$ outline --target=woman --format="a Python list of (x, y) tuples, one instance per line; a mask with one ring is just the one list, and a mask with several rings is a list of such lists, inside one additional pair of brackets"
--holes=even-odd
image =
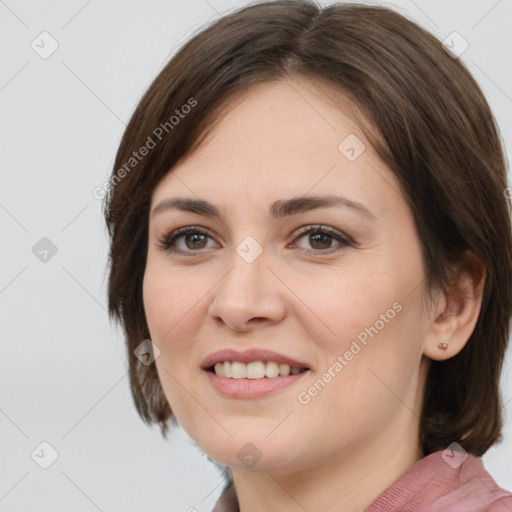
[(165, 437), (170, 424), (180, 424), (213, 462), (226, 468), (228, 483), (214, 510), (359, 511), (403, 510), (484, 511), (512, 510), (512, 494), (497, 486), (478, 458), (501, 439), (502, 415), (498, 384), (512, 315), (512, 243), (505, 164), (495, 122), (483, 94), (464, 66), (434, 36), (390, 9), (349, 4), (320, 7), (309, 1), (277, 1), (251, 5), (220, 19), (185, 43), (151, 85), (130, 120), (117, 154), (104, 212), (111, 239), (108, 311), (124, 328), (129, 353), (131, 388), (137, 409), (144, 421), (159, 424)]

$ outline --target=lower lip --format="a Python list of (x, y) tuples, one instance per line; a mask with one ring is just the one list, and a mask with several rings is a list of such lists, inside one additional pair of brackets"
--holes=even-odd
[(210, 382), (214, 389), (224, 395), (229, 397), (246, 399), (262, 397), (274, 391), (276, 391), (297, 382), (311, 372), (308, 370), (298, 374), (271, 378), (251, 379), (246, 378), (242, 379), (236, 379), (225, 377), (221, 377), (210, 371), (205, 371)]

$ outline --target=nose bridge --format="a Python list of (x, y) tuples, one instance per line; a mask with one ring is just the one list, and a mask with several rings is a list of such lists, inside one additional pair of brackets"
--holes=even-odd
[(238, 245), (234, 246), (228, 259), (229, 271), (221, 281), (218, 292), (222, 292), (227, 295), (227, 301), (231, 298), (244, 302), (250, 300), (253, 304), (257, 299), (261, 292), (260, 288), (266, 286), (267, 280), (264, 274), (268, 272), (267, 265), (268, 253), (264, 251), (262, 246), (252, 237), (249, 236), (242, 240)]
[(210, 314), (221, 319), (233, 328), (242, 329), (253, 318), (262, 318), (275, 320), (283, 314), (283, 306), (276, 289), (277, 281), (267, 267), (269, 263), (268, 254), (258, 242), (252, 237), (248, 236), (235, 246), (227, 259), (227, 271), (220, 281), (215, 289), (214, 298), (210, 307)]

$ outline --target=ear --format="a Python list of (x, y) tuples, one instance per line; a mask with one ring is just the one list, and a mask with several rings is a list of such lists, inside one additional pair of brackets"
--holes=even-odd
[[(472, 251), (465, 251), (461, 260), (456, 263), (451, 270), (452, 280), (447, 293), (441, 293), (439, 298), (435, 305), (432, 323), (425, 337), (423, 353), (428, 357), (435, 360), (446, 360), (460, 352), (469, 339), (475, 328), (480, 312), (486, 275), (485, 265)], [(447, 348), (440, 348), (439, 344), (446, 344)]]

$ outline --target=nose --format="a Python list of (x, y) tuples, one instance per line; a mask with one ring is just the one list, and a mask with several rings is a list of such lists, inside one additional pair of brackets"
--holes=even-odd
[(234, 250), (233, 257), (229, 259), (227, 270), (216, 287), (213, 300), (208, 309), (209, 316), (217, 323), (224, 325), (235, 331), (246, 332), (258, 326), (270, 325), (281, 321), (284, 317), (286, 312), (284, 292), (285, 288), (276, 274), (275, 270), (271, 270), (268, 259), (265, 255), (265, 251), (255, 260), (249, 263)]

